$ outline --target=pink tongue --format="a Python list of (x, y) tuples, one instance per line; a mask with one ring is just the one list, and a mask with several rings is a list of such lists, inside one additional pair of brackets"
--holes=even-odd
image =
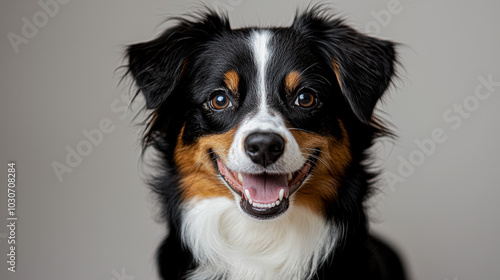
[(263, 174), (259, 175), (242, 173), (243, 181), (243, 194), (248, 189), (252, 200), (256, 202), (265, 204), (274, 202), (279, 199), (279, 193), (281, 189), (284, 189), (284, 193), (283, 197), (288, 197), (289, 193), (288, 187), (287, 176), (285, 175), (279, 175)]

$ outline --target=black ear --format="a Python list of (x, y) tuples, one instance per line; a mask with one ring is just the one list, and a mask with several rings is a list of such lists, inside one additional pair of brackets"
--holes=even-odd
[(128, 46), (126, 53), (128, 60), (128, 71), (133, 77), (140, 92), (142, 92), (145, 98), (147, 108), (152, 109), (157, 107), (164, 102), (177, 86), (181, 78), (185, 73), (193, 56), (202, 49), (203, 43), (209, 40), (219, 33), (230, 29), (229, 23), (226, 16), (220, 16), (216, 13), (209, 10), (208, 12), (199, 14), (188, 19), (182, 18), (172, 18), (177, 21), (176, 25), (168, 29), (158, 37), (151, 41), (135, 44)]
[(365, 35), (344, 24), (343, 20), (334, 18), (321, 11), (317, 7), (295, 17), (292, 28), (306, 36), (312, 47), (318, 52), (321, 57), (327, 61), (334, 71), (343, 93), (357, 117), (365, 123), (369, 123), (372, 117), (374, 107), (389, 85), (394, 74), (396, 59), (394, 43)]

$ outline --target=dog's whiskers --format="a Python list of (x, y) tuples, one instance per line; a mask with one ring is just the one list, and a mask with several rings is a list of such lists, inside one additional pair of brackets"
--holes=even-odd
[[(328, 162), (320, 157), (321, 156), (316, 156), (316, 155), (303, 152), (301, 152), (302, 154), (303, 155), (308, 158), (308, 161), (311, 161), (311, 158), (316, 160), (317, 161), (321, 162), (330, 172), (331, 174), (335, 174), (334, 170), (332, 168)], [(321, 153), (322, 152), (326, 154), (327, 153), (320, 150), (314, 149), (310, 149), (313, 150), (316, 152), (320, 151), (319, 152)]]

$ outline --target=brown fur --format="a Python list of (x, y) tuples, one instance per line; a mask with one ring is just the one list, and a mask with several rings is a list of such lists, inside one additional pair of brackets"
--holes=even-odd
[(239, 77), (236, 71), (234, 70), (230, 70), (224, 73), (224, 83), (225, 83), (227, 88), (230, 90), (236, 95), (238, 94), (239, 82)]
[(182, 198), (188, 200), (195, 197), (200, 198), (206, 198), (211, 197), (224, 196), (232, 199), (233, 197), (230, 191), (220, 179), (217, 175), (217, 171), (211, 159), (209, 152), (211, 150), (215, 152), (221, 159), (225, 161), (231, 144), (233, 140), (236, 128), (222, 134), (214, 134), (202, 137), (194, 143), (190, 145), (184, 144), (182, 140), (184, 130), (184, 126), (178, 136), (177, 145), (174, 152), (174, 159), (178, 167), (181, 180)]
[(336, 60), (334, 58), (332, 63), (334, 71), (334, 72), (336, 76), (338, 83), (341, 89), (342, 89), (341, 76), (340, 69), (338, 64)]
[(299, 72), (295, 71), (292, 71), (286, 76), (285, 81), (285, 89), (286, 93), (290, 95), (290, 94), (294, 92), (296, 88), (299, 84), (301, 80), (301, 76)]
[(296, 194), (295, 204), (300, 205), (304, 205), (317, 212), (322, 214), (323, 210), (323, 200), (333, 201), (337, 195), (337, 188), (346, 168), (351, 162), (351, 155), (348, 136), (343, 125), (342, 121), (338, 120), (342, 133), (342, 139), (335, 139), (330, 137), (326, 137), (318, 134), (299, 130), (292, 130), (292, 133), (299, 145), (302, 152), (308, 154), (312, 154), (312, 149), (319, 148), (321, 151), (319, 158), (316, 162), (316, 166), (313, 172), (308, 179), (299, 189)]

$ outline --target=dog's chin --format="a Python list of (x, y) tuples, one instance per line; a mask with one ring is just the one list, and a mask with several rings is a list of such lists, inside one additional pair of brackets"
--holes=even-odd
[(290, 198), (302, 185), (314, 169), (316, 161), (319, 155), (319, 149), (318, 151), (309, 157), (301, 168), (291, 173), (275, 174), (266, 173), (252, 174), (234, 171), (228, 168), (222, 159), (221, 159), (214, 153), (214, 162), (222, 178), (233, 192), (238, 200), (240, 208), (251, 217), (260, 220), (264, 220), (276, 218), (288, 210), (290, 203)]

